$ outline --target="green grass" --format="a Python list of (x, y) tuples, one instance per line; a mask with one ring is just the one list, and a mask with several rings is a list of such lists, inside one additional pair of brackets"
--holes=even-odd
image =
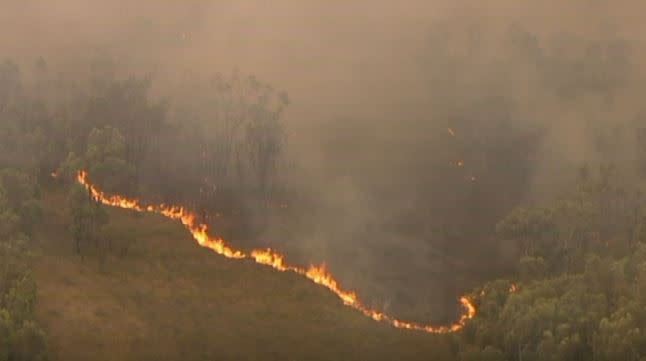
[(154, 215), (137, 215), (127, 211), (110, 209), (110, 224), (105, 228), (113, 247), (104, 261), (95, 255), (88, 255), (82, 259), (74, 254), (71, 240), (65, 228), (65, 213), (55, 206), (63, 201), (62, 196), (52, 193), (45, 196), (46, 220), (36, 238), (42, 250), (36, 261), (36, 273), (39, 289), (37, 316), (47, 330), (53, 360), (391, 360), (450, 360), (450, 337), (398, 330), (375, 322), (346, 307), (330, 292), (294, 274), (280, 272), (245, 261), (228, 260), (198, 246), (180, 224)]

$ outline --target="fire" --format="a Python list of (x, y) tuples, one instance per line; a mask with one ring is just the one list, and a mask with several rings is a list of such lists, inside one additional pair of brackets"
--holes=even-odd
[(450, 128), (447, 128), (448, 133), (452, 136), (455, 136), (455, 134), (452, 128), (448, 127)]
[(218, 254), (231, 259), (250, 259), (261, 265), (265, 265), (282, 272), (292, 272), (303, 276), (315, 283), (328, 289), (340, 298), (344, 305), (351, 307), (378, 322), (385, 322), (397, 328), (421, 331), (429, 333), (446, 333), (458, 331), (463, 328), (467, 321), (476, 316), (476, 309), (472, 302), (466, 297), (461, 297), (459, 301), (464, 309), (464, 311), (458, 320), (449, 325), (437, 326), (402, 321), (378, 311), (369, 308), (362, 303), (355, 292), (344, 290), (337, 281), (326, 269), (325, 265), (317, 266), (311, 265), (307, 268), (289, 265), (282, 254), (270, 249), (258, 250), (253, 250), (249, 253), (233, 249), (221, 238), (214, 237), (209, 235), (207, 225), (199, 222), (195, 214), (182, 207), (162, 204), (156, 205), (144, 205), (137, 200), (125, 198), (118, 195), (106, 195), (88, 181), (87, 172), (82, 171), (77, 174), (77, 181), (86, 188), (93, 198), (105, 205), (137, 211), (157, 213), (174, 220), (179, 220), (192, 235), (200, 246), (210, 249)]

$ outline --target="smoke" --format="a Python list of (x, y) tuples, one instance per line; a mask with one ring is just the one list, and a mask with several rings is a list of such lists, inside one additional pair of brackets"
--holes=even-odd
[[(491, 240), (492, 223), (518, 203), (557, 195), (570, 183), (582, 163), (618, 162), (636, 177), (637, 151), (634, 130), (640, 126), (640, 101), (643, 21), (638, 18), (646, 8), (640, 1), (581, 0), (577, 1), (386, 1), (306, 2), (293, 0), (205, 1), (1, 1), (0, 6), (0, 54), (29, 65), (42, 56), (50, 67), (73, 75), (80, 65), (109, 57), (123, 74), (150, 74), (155, 80), (155, 95), (178, 99), (201, 96), (177, 85), (187, 79), (234, 71), (249, 73), (289, 93), (291, 102), (285, 117), (290, 132), (288, 158), (293, 167), (283, 178), (303, 195), (301, 203), (311, 206), (286, 228), (283, 219), (272, 222), (264, 237), (272, 247), (284, 247), (303, 261), (328, 261), (333, 272), (381, 306), (392, 303), (436, 319), (450, 318), (456, 294), (478, 282), (483, 269), (493, 269), (505, 263), (510, 250)], [(490, 258), (475, 263), (486, 248)], [(457, 170), (456, 161), (464, 159), (464, 166)], [(455, 130), (455, 137), (447, 133), (448, 126)]]

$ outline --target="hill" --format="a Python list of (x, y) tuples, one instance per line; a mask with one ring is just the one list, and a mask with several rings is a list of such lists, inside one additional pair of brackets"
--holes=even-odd
[(35, 272), (39, 288), (37, 317), (48, 333), (49, 346), (54, 360), (178, 360), (332, 360), (451, 359), (450, 337), (395, 329), (375, 322), (344, 306), (338, 298), (323, 288), (293, 274), (276, 272), (249, 262), (226, 259), (198, 246), (181, 225), (156, 215), (135, 213), (117, 209), (109, 209), (110, 221), (106, 228), (106, 237), (111, 240), (108, 255), (88, 254), (81, 258), (74, 253), (71, 239), (66, 229), (65, 213), (59, 208), (65, 198), (55, 191), (44, 195), (45, 220), (36, 237), (42, 250), (36, 260)]

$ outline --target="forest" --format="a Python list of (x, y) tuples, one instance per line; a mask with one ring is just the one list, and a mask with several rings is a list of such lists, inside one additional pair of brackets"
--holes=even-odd
[[(384, 15), (338, 25), (348, 31), (364, 20), (366, 26), (392, 25), (394, 29), (369, 35), (354, 33), (338, 41), (373, 66), (343, 68), (336, 76), (331, 64), (314, 77), (295, 66), (267, 72), (263, 61), (239, 70), (234, 49), (220, 54), (235, 66), (203, 66), (176, 43), (162, 43), (154, 25), (136, 20), (129, 31), (140, 36), (126, 46), (128, 31), (113, 48), (81, 55), (22, 54), (9, 42), (0, 42), (0, 361), (56, 360), (96, 359), (386, 359), (522, 361), (573, 360), (646, 360), (646, 110), (640, 97), (644, 90), (643, 45), (632, 30), (590, 30), (574, 21), (547, 33), (542, 22), (493, 21), (460, 11), (433, 19), (419, 31)], [(77, 180), (80, 171), (106, 194), (136, 199), (145, 204), (179, 205), (195, 213), (213, 234), (243, 250), (275, 248), (297, 265), (324, 264), (345, 289), (356, 291), (366, 306), (403, 320), (436, 325), (451, 325), (464, 311), (458, 297), (467, 297), (477, 312), (459, 331), (438, 335), (395, 329), (344, 309), (342, 303), (300, 279), (243, 264), (239, 267), (199, 250), (175, 223), (102, 205)], [(300, 63), (341, 61), (348, 53), (321, 45), (320, 59)], [(601, 10), (589, 19), (605, 24), (617, 20)], [(158, 66), (150, 60), (168, 54), (182, 59)], [(310, 9), (314, 20), (338, 15)], [(305, 42), (328, 41), (312, 32)], [(323, 21), (310, 26), (328, 30)], [(319, 89), (307, 88), (317, 78)], [(399, 33), (406, 42), (391, 41)]]

